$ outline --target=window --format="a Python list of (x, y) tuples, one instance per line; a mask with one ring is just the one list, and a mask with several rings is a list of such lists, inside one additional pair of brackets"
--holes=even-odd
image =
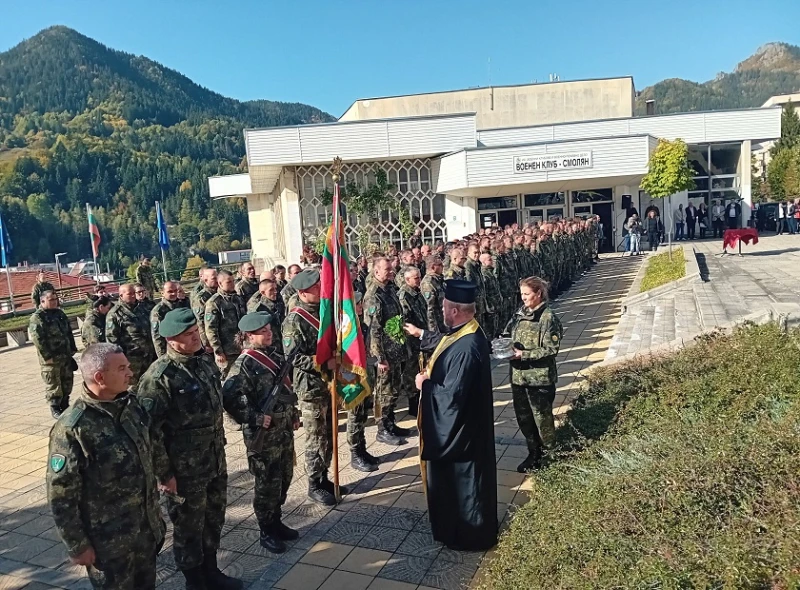
[(712, 176), (723, 175), (733, 175), (737, 174), (740, 157), (741, 144), (711, 145), (710, 149), (711, 159), (710, 171)]
[(696, 207), (702, 202), (708, 204), (708, 191), (703, 191), (701, 192), (692, 192), (688, 193), (688, 202), (692, 203)]
[(524, 201), (525, 207), (541, 207), (554, 204), (565, 204), (565, 192), (558, 192), (556, 193), (528, 194), (524, 195)]
[(517, 207), (517, 197), (494, 197), (492, 198), (484, 198), (478, 199), (478, 210), (514, 209)]
[(708, 145), (691, 145), (689, 148), (688, 157), (690, 164), (695, 171), (695, 175), (701, 177), (709, 175), (710, 166), (709, 165)]
[(613, 189), (609, 188), (605, 189), (596, 189), (585, 191), (572, 191), (572, 203), (585, 203), (592, 202), (609, 201), (613, 199)]

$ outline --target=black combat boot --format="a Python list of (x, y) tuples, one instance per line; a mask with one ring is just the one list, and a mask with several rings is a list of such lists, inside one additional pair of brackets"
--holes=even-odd
[(226, 575), (221, 572), (217, 566), (217, 562), (216, 553), (204, 557), (203, 571), (205, 578), (206, 587), (210, 590), (240, 590), (244, 587), (244, 583), (240, 580)]
[[(326, 471), (324, 474), (320, 485), (327, 491), (335, 497), (334, 490), (334, 486), (333, 482), (329, 480)], [(340, 484), (339, 487), (339, 491), (341, 496), (347, 495), (350, 491), (348, 487)]]
[(61, 398), (60, 407), (62, 413), (68, 409), (69, 407), (69, 403), (70, 399), (69, 395), (66, 395)]
[(59, 419), (62, 413), (60, 402), (54, 402), (50, 404), (51, 410), (51, 414), (54, 419)]
[(197, 567), (186, 570), (183, 570), (182, 573), (186, 580), (186, 590), (208, 590), (208, 587), (205, 582), (205, 575), (202, 567)]
[(524, 473), (538, 469), (541, 467), (541, 457), (538, 457), (530, 453), (527, 458), (523, 462), (518, 465), (517, 470), (520, 473)]
[(378, 430), (376, 438), (377, 441), (392, 446), (401, 446), (407, 444), (406, 440), (395, 435), (388, 429), (385, 418), (378, 423)]
[(372, 472), (378, 470), (378, 466), (370, 462), (364, 455), (366, 450), (362, 452), (360, 448), (351, 449), (351, 466), (356, 470), (363, 472)]
[(363, 458), (372, 465), (379, 465), (381, 461), (378, 457), (371, 455), (366, 448), (366, 444), (362, 443), (359, 449)]
[(285, 525), (281, 520), (280, 514), (279, 513), (274, 516), (273, 525), (273, 529), (276, 535), (281, 539), (285, 541), (291, 541), (299, 538), (299, 532)]
[(419, 394), (409, 397), (409, 405), (408, 414), (411, 416), (416, 418), (418, 415), (419, 402), (420, 398)]
[(336, 504), (336, 500), (332, 492), (327, 490), (322, 486), (321, 481), (309, 478), (308, 498), (313, 501), (328, 506), (333, 506)]
[(287, 546), (278, 534), (278, 532), (274, 524), (272, 523), (267, 527), (262, 527), (260, 534), (260, 545), (267, 550), (272, 553), (278, 554), (283, 553), (287, 550)]
[(385, 421), (386, 429), (393, 435), (397, 437), (403, 438), (415, 435), (416, 431), (411, 429), (407, 429), (399, 426), (396, 424), (395, 419), (394, 412), (390, 412), (386, 417)]

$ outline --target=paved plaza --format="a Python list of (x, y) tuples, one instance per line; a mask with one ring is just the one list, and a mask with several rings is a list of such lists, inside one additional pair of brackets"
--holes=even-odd
[[(306, 499), (306, 481), (302, 459), (305, 436), (302, 428), (295, 434), (299, 460), (284, 512), (285, 523), (300, 530), (301, 536), (284, 555), (275, 556), (260, 548), (258, 527), (252, 512), (253, 480), (247, 469), (246, 451), (239, 432), (227, 431), (229, 482), (227, 515), (219, 559), (224, 572), (244, 579), (250, 589), (277, 588), (288, 590), (392, 590), (457, 589), (471, 584), (485, 555), (451, 551), (432, 540), (419, 473), (416, 437), (403, 447), (389, 447), (375, 442), (376, 429), (371, 420), (366, 431), (370, 452), (384, 459), (378, 472), (363, 474), (350, 468), (342, 413), (339, 422), (341, 481), (353, 490), (334, 510), (311, 503)], [(0, 349), (0, 589), (90, 588), (81, 568), (71, 566), (54, 528), (46, 501), (45, 474), (48, 451), (48, 433), (53, 422), (46, 404), (35, 351), (30, 345), (20, 349)], [(586, 274), (554, 305), (565, 327), (559, 363), (561, 377), (556, 401), (557, 413), (565, 412), (587, 369), (603, 360), (621, 314), (621, 304), (638, 270), (640, 259), (608, 257)], [(524, 476), (514, 470), (527, 453), (512, 410), (507, 363), (492, 365), (498, 480), (498, 515), (505, 528), (514, 509), (528, 500)], [(169, 535), (158, 561), (159, 589), (184, 588), (184, 579), (174, 566)], [(406, 417), (402, 426), (414, 424)]]

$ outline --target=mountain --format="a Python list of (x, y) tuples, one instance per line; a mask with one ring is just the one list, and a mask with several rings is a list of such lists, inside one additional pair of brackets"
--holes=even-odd
[(702, 83), (693, 82), (677, 78), (664, 80), (642, 90), (636, 98), (636, 114), (645, 114), (645, 100), (655, 99), (656, 114), (676, 112), (755, 107), (761, 106), (770, 96), (800, 91), (800, 47), (784, 43), (769, 43), (759, 48), (754, 54), (738, 64), (732, 73), (719, 73), (713, 80)]
[(71, 29), (56, 25), (0, 54), (0, 210), (14, 241), (13, 261), (50, 261), (55, 252), (66, 252), (69, 260), (92, 256), (86, 228), (86, 203), (93, 208), (102, 236), (100, 263), (122, 271), (141, 255), (158, 255), (154, 221), (154, 201), (161, 200), (173, 237), (169, 265), (174, 269), (182, 268), (188, 255), (199, 254), (213, 262), (219, 250), (249, 247), (246, 204), (236, 199), (212, 202), (208, 196), (207, 176), (243, 170), (245, 151), (242, 128), (283, 125), (335, 120), (329, 114), (309, 105), (261, 100), (243, 102), (228, 98), (200, 86), (178, 72), (145, 57), (115, 51)]

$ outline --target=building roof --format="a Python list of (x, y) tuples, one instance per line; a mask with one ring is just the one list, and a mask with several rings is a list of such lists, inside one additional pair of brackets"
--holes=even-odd
[[(18, 298), (15, 301), (17, 309), (29, 309), (33, 307), (29, 297), (37, 280), (39, 272), (44, 272), (46, 281), (52, 283), (58, 290), (58, 274), (54, 271), (41, 271), (36, 269), (16, 271), (12, 269), (10, 275), (14, 296)], [(64, 289), (72, 287), (78, 287), (76, 294), (91, 293), (95, 285), (94, 281), (61, 273), (61, 283)], [(9, 298), (8, 281), (3, 272), (0, 276), (0, 299)], [(106, 285), (109, 292), (116, 291), (117, 285)]]

